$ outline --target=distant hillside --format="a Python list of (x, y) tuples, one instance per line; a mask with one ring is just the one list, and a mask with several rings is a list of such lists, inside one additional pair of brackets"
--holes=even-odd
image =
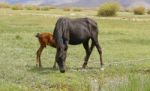
[(41, 5), (51, 5), (62, 6), (66, 6), (70, 7), (68, 6), (79, 7), (95, 7), (99, 6), (99, 5), (104, 3), (107, 2), (116, 2), (120, 3), (123, 7), (131, 7), (140, 6), (140, 5), (144, 6), (148, 8), (150, 8), (150, 0), (0, 0), (0, 2), (6, 2), (12, 4), (19, 4), (17, 3), (22, 4), (26, 4)]
[(27, 4), (40, 5), (60, 5), (65, 3), (65, 4), (69, 3), (73, 3), (79, 0), (0, 0), (0, 2), (5, 2), (11, 4)]
[(150, 0), (80, 0), (78, 1), (73, 3), (67, 4), (61, 4), (64, 6), (70, 6), (85, 7), (96, 7), (100, 5), (101, 4), (108, 2), (117, 2), (124, 7), (132, 7), (141, 6), (141, 5), (146, 7), (149, 8), (150, 8)]

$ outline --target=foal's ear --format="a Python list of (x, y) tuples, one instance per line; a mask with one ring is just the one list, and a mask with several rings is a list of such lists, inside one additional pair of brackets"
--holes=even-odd
[(40, 33), (38, 33), (34, 36), (38, 38), (40, 37)]

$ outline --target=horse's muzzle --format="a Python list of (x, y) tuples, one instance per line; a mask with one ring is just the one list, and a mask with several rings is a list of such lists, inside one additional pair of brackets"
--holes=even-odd
[(61, 73), (65, 73), (65, 70), (60, 70)]

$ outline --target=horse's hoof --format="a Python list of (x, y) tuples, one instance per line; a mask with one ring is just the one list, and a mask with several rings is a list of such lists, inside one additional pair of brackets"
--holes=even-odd
[(42, 68), (42, 66), (40, 65), (36, 65), (37, 68)]
[(87, 67), (82, 67), (82, 69), (85, 69)]
[(83, 64), (82, 69), (85, 69), (86, 67), (86, 65), (84, 65)]
[(37, 63), (36, 66), (37, 67), (38, 67)]
[(86, 72), (88, 71), (84, 68), (85, 69), (81, 69), (82, 72)]
[(104, 71), (104, 68), (102, 66), (101, 71)]
[(61, 73), (65, 73), (65, 70), (60, 70)]

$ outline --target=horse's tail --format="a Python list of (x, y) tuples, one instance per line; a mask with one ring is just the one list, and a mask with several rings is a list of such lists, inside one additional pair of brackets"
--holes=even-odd
[[(97, 22), (96, 22), (93, 20), (89, 18), (87, 18), (87, 21), (88, 27), (92, 37), (95, 36), (98, 36), (99, 28), (98, 30)], [(97, 35), (95, 35), (95, 34), (96, 34)]]
[(38, 33), (34, 36), (38, 38), (40, 37), (40, 33)]
[(95, 45), (94, 41), (93, 41), (96, 36), (97, 39), (98, 35), (98, 31), (99, 32), (97, 24), (94, 20), (87, 18), (88, 27), (91, 34), (92, 43), (91, 44), (91, 49), (94, 45), (95, 47)]
[(94, 20), (87, 18), (88, 25), (90, 30), (92, 31), (96, 30), (94, 31), (98, 32), (98, 28), (97, 24)]

